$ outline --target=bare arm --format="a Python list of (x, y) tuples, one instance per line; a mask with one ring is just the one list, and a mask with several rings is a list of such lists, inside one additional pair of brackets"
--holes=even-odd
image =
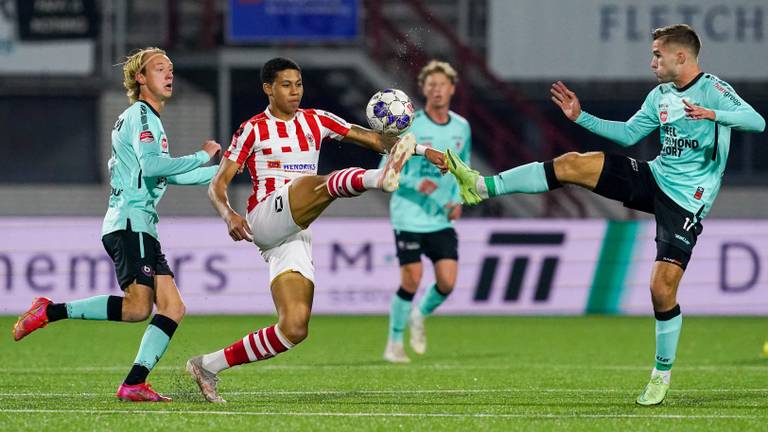
[(347, 142), (348, 141), (360, 146), (374, 151), (380, 154), (387, 153), (398, 140), (398, 136), (394, 135), (385, 135), (357, 125), (353, 124), (343, 141)]
[(208, 190), (208, 196), (213, 206), (222, 218), (227, 223), (229, 234), (234, 241), (238, 241), (245, 240), (252, 241), (252, 232), (248, 224), (247, 220), (237, 213), (231, 206), (228, 199), (227, 189), (234, 176), (240, 169), (240, 165), (228, 159), (223, 159), (217, 172), (211, 181)]
[[(377, 152), (381, 154), (388, 153), (394, 144), (398, 141), (400, 137), (395, 135), (382, 134), (366, 128), (361, 127), (353, 124), (343, 141), (348, 141)], [(430, 148), (424, 149), (423, 156), (440, 169), (443, 174), (447, 171), (447, 167), (443, 153)]]

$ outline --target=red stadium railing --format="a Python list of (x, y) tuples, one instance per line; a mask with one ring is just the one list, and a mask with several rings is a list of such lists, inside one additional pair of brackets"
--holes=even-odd
[[(553, 157), (561, 153), (577, 150), (576, 145), (542, 114), (537, 108), (491, 71), (484, 58), (462, 42), (450, 26), (433, 15), (421, 0), (403, 0), (420, 19), (422, 25), (430, 29), (430, 34), (438, 35), (447, 41), (457, 62), (461, 66), (464, 79), (460, 80), (456, 90), (455, 109), (466, 116), (476, 128), (472, 129), (486, 131), (483, 145), (487, 148), (492, 163), (497, 170), (507, 169), (522, 162)], [(401, 55), (394, 57), (399, 59), (399, 66), (414, 77), (430, 58), (426, 51), (414, 43), (398, 29), (397, 24), (383, 13), (381, 1), (365, 0), (367, 15), (366, 28), (369, 44), (369, 54), (377, 63), (386, 67), (388, 61), (393, 60), (392, 51), (393, 42)], [(543, 136), (544, 152), (535, 154), (529, 146), (523, 145), (517, 132), (507, 124), (509, 119), (503, 118), (473, 97), (470, 87), (472, 72), (493, 86), (495, 92), (530, 123), (536, 126)], [(544, 217), (586, 217), (586, 206), (571, 190), (566, 188), (557, 194), (545, 194)], [(412, 87), (409, 91), (418, 90)]]

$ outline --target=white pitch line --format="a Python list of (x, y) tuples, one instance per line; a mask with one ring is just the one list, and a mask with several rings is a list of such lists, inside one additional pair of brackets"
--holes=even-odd
[(408, 413), (386, 412), (347, 413), (335, 412), (271, 412), (233, 411), (195, 411), (181, 410), (177, 411), (159, 410), (149, 410), (145, 411), (133, 410), (78, 410), (30, 409), (0, 409), (0, 413), (33, 414), (41, 413), (58, 414), (94, 414), (99, 415), (108, 414), (183, 415), (259, 416), (324, 417), (406, 417), (421, 418), (428, 417), (451, 418), (509, 418), (532, 419), (610, 419), (614, 418), (681, 419), (768, 419), (768, 416), (748, 415), (719, 415), (647, 414), (530, 414), (498, 413)]
[[(508, 388), (506, 389), (403, 389), (381, 390), (326, 390), (304, 391), (279, 390), (273, 391), (242, 391), (222, 392), (226, 396), (254, 395), (269, 396), (331, 395), (345, 396), (374, 395), (433, 394), (483, 394), (535, 392), (546, 393), (617, 393), (621, 394), (630, 393), (634, 394), (636, 389), (597, 388), (587, 389), (552, 388)], [(81, 392), (64, 393), (60, 392), (56, 393), (52, 392), (48, 393), (37, 392), (31, 393), (1, 392), (0, 397), (30, 397), (34, 398), (53, 397), (110, 397), (113, 393)], [(743, 389), (723, 388), (681, 388), (670, 390), (675, 393), (768, 393), (768, 388), (747, 388)], [(171, 396), (178, 396), (180, 393), (165, 393)]]
[[(534, 369), (571, 370), (632, 371), (652, 369), (647, 365), (563, 365), (534, 363), (536, 364), (519, 363), (507, 366), (485, 365), (436, 364), (420, 365), (407, 365), (409, 366), (383, 364), (379, 365), (354, 364), (336, 365), (259, 365), (258, 368), (264, 370), (316, 370), (320, 369), (331, 370), (397, 370), (401, 372), (416, 370), (511, 370)], [(0, 368), (0, 373), (36, 373), (101, 372), (124, 372), (128, 366), (76, 366), (72, 367), (10, 367)], [(675, 372), (688, 371), (730, 371), (739, 372), (750, 371), (764, 373), (768, 368), (768, 361), (766, 365), (707, 365), (675, 366)], [(182, 371), (183, 367), (169, 366), (158, 366), (153, 370)]]

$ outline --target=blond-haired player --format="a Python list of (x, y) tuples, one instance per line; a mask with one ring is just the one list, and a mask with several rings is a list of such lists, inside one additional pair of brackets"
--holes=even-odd
[[(410, 361), (403, 348), (403, 336), (406, 326), (410, 326), (410, 346), (418, 354), (424, 354), (427, 347), (424, 321), (445, 301), (454, 288), (458, 271), (458, 238), (452, 222), (461, 216), (461, 201), (457, 184), (453, 176), (442, 176), (438, 170), (422, 158), (408, 160), (401, 174), (399, 189), (390, 196), (390, 217), (394, 231), (397, 255), (400, 266), (400, 284), (391, 301), (387, 342), (383, 358), (389, 362), (406, 363)], [(454, 149), (468, 165), (471, 151), (471, 129), (467, 120), (449, 109), (459, 75), (449, 63), (432, 59), (419, 73), (418, 83), (426, 100), (425, 108), (416, 112), (410, 131), (416, 137), (416, 142), (439, 151)], [(433, 262), (435, 282), (429, 286), (417, 305), (413, 308), (413, 299), (423, 276), (422, 254)]]
[(123, 66), (125, 88), (131, 104), (119, 117), (112, 130), (112, 156), (109, 162), (111, 193), (102, 228), (102, 243), (113, 261), (118, 281), (125, 296), (102, 295), (64, 303), (55, 303), (44, 297), (35, 298), (30, 308), (14, 325), (14, 337), (17, 341), (48, 323), (64, 319), (103, 320), (131, 322), (141, 322), (148, 318), (155, 303), (157, 311), (144, 334), (133, 366), (117, 392), (117, 398), (128, 401), (168, 401), (172, 400), (155, 392), (146, 381), (146, 377), (162, 356), (185, 313), (184, 304), (160, 245), (156, 226), (158, 221), (156, 208), (169, 184), (196, 185), (209, 184), (218, 166), (203, 167), (221, 148), (215, 141), (206, 141), (199, 152), (174, 159), (169, 154), (169, 142), (159, 117), (173, 92), (173, 64), (164, 51), (150, 46), (128, 55)]

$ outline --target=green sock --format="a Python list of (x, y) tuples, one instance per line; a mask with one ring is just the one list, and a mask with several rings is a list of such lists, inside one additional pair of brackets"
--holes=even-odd
[[(656, 332), (656, 369), (660, 371), (665, 371), (671, 369), (676, 356), (676, 352), (682, 325), (682, 316), (678, 305), (670, 311), (656, 315), (657, 317), (655, 330)], [(661, 315), (667, 315), (662, 317), (659, 319)]]
[(177, 323), (164, 315), (157, 314), (153, 318), (146, 330), (141, 341), (140, 347), (133, 364), (146, 368), (148, 374), (164, 354), (177, 327)]
[(532, 162), (503, 172), (491, 177), (485, 177), (485, 183), (490, 197), (515, 193), (523, 193), (534, 194), (549, 191), (550, 189), (545, 172), (544, 163), (540, 162)]
[(104, 320), (121, 321), (121, 316), (122, 304), (123, 298), (117, 296), (101, 295), (65, 303), (67, 319), (100, 320)]
[(421, 313), (424, 317), (428, 316), (439, 306), (445, 301), (448, 296), (442, 293), (437, 289), (437, 285), (433, 284), (421, 299), (418, 307)]
[(401, 287), (393, 297), (391, 304), (389, 326), (389, 340), (393, 342), (398, 342), (402, 343), (404, 333), (411, 309), (413, 297), (414, 295), (406, 291)]

